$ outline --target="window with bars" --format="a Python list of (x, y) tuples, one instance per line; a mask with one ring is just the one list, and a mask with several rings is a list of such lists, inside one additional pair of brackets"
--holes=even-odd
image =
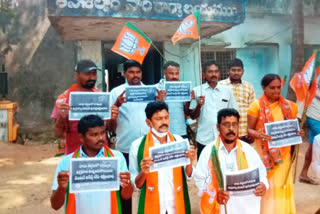
[(231, 60), (233, 60), (236, 56), (236, 50), (234, 49), (218, 49), (220, 50), (212, 49), (203, 49), (201, 52), (201, 59), (202, 63), (206, 63), (204, 62), (211, 60), (215, 60), (219, 66), (220, 67), (221, 79), (221, 80), (224, 79), (228, 78), (228, 66)]

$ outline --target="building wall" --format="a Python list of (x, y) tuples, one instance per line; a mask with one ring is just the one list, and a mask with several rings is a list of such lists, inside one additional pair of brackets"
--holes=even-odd
[[(224, 48), (232, 48), (236, 49), (236, 56), (243, 60), (245, 68), (245, 72), (244, 79), (251, 82), (255, 89), (257, 97), (262, 96), (262, 90), (260, 85), (260, 81), (263, 76), (268, 73), (274, 73), (278, 74), (286, 80), (282, 93), (283, 97), (287, 95), (290, 70), (291, 70), (291, 64), (292, 24), (290, 15), (274, 14), (258, 14), (247, 12), (245, 22), (228, 30), (216, 35), (209, 39), (204, 40), (205, 44), (214, 46), (217, 41), (230, 45)], [(305, 16), (305, 44), (308, 48), (305, 54), (307, 58), (315, 48), (319, 48), (320, 42), (320, 30), (318, 26), (320, 22), (320, 16)]]
[[(101, 68), (104, 63), (101, 56), (101, 41), (62, 41), (48, 21), (46, 9), (46, 1), (40, 0), (21, 0), (15, 10), (16, 15), (11, 26), (5, 34), (0, 33), (0, 41), (9, 38), (12, 50), (6, 57), (6, 69), (9, 75), (9, 100), (19, 103), (19, 111), (16, 117), (21, 126), (21, 133), (36, 133), (51, 130), (52, 122), (50, 116), (56, 97), (66, 89), (74, 82), (73, 69), (77, 60), (83, 58), (92, 58)], [(258, 97), (262, 94), (260, 79), (266, 73), (277, 73), (284, 77), (289, 76), (291, 61), (291, 32), (292, 26), (290, 13), (291, 9), (289, 0), (278, 1), (274, 0), (248, 0), (247, 14), (244, 23), (234, 27), (209, 39), (202, 39), (203, 45), (214, 48), (232, 48), (236, 50), (236, 56), (244, 60), (245, 68), (244, 79), (253, 83)], [(169, 41), (163, 43), (163, 53), (167, 59), (179, 62), (181, 66), (181, 80), (192, 80), (193, 87), (200, 83), (199, 68), (198, 43), (188, 44), (178, 44), (174, 47)], [(318, 25), (320, 21), (320, 3), (315, 0), (304, 1), (305, 7), (305, 42), (309, 54), (314, 48), (320, 46), (320, 29)], [(103, 77), (99, 76), (98, 86), (101, 88)], [(286, 87), (282, 95), (287, 93)]]
[(19, 5), (14, 9), (16, 15), (10, 28), (8, 28), (6, 34), (0, 35), (0, 41), (4, 41), (8, 37), (12, 50), (6, 57), (6, 71), (8, 72), (9, 86), (9, 92), (8, 99), (18, 103), (18, 112), (16, 115), (16, 119), (20, 125), (20, 134), (40, 134), (44, 132), (52, 133), (52, 122), (50, 116), (56, 97), (74, 82), (73, 73), (73, 68), (76, 61), (76, 46), (74, 42), (67, 41), (62, 41), (51, 26), (46, 14), (46, 1), (40, 0), (26, 0), (19, 1)]

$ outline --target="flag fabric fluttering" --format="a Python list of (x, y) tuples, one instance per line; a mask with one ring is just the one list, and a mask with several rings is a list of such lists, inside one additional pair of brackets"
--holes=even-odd
[(316, 93), (316, 91), (318, 87), (320, 76), (320, 50), (318, 50), (312, 55), (306, 63), (301, 72), (295, 74), (293, 78), (291, 79), (290, 83), (290, 87), (292, 88), (296, 95), (298, 101), (302, 103), (304, 107), (308, 107), (312, 103), (312, 99), (313, 99)]
[(122, 29), (114, 45), (111, 50), (116, 53), (128, 59), (135, 60), (142, 64), (144, 59), (147, 54), (152, 42), (151, 39), (146, 36), (140, 29), (130, 22), (127, 22), (123, 28)]
[(200, 38), (200, 10), (197, 10), (190, 15), (188, 16), (184, 19), (175, 33), (172, 37), (171, 40), (174, 45), (176, 42), (185, 38), (189, 38), (198, 39)]

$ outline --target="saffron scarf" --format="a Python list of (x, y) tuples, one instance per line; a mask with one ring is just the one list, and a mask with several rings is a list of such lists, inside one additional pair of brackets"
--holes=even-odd
[[(111, 191), (111, 202), (110, 200), (111, 208), (111, 214), (122, 214), (120, 197), (119, 191)], [(73, 193), (69, 193), (69, 184), (71, 183), (68, 183), (66, 194), (66, 214), (76, 214), (76, 205), (75, 194)], [(104, 146), (104, 153), (105, 157), (114, 157), (114, 156), (110, 148), (106, 146)], [(73, 158), (80, 158), (80, 148), (78, 148), (74, 153), (72, 157)]]
[[(216, 141), (216, 144), (212, 148), (210, 157), (208, 161), (209, 170), (211, 175), (211, 181), (206, 190), (201, 197), (200, 202), (200, 210), (202, 214), (220, 214), (220, 208), (219, 204), (217, 200), (217, 193), (219, 189), (223, 188), (223, 180), (218, 154), (219, 149), (220, 145), (220, 137), (223, 141), (224, 139), (220, 134)], [(246, 157), (242, 149), (242, 145), (241, 141), (237, 137), (236, 141), (237, 152), (237, 162), (238, 170), (247, 169), (248, 165)]]
[[(269, 150), (268, 141), (262, 141), (261, 139), (261, 146), (263, 154), (263, 156), (262, 160), (265, 166), (268, 171), (270, 170), (276, 165), (283, 163), (281, 152), (282, 151), (278, 148), (270, 148)], [(264, 93), (259, 99), (259, 105), (260, 107), (258, 120), (260, 121), (263, 126), (263, 132), (265, 132), (265, 125), (263, 124), (270, 122), (274, 122), (274, 121), (267, 97), (266, 97)], [(281, 96), (280, 96), (278, 101), (280, 105), (283, 116), (285, 120), (292, 119), (293, 119), (293, 117), (290, 105), (288, 101), (286, 100)]]
[[(149, 172), (143, 185), (141, 189), (139, 200), (138, 209), (138, 214), (160, 214), (160, 200), (159, 195), (158, 176), (158, 172), (154, 172)], [(183, 167), (174, 167), (173, 170), (173, 180), (174, 188), (176, 213), (181, 214), (191, 214), (191, 209), (185, 172)], [(149, 157), (149, 148), (154, 146), (154, 143), (151, 130), (143, 138), (138, 149), (138, 153), (137, 158), (139, 168), (141, 171), (140, 164), (143, 158), (144, 157)], [(168, 131), (170, 142), (175, 141), (173, 135)]]

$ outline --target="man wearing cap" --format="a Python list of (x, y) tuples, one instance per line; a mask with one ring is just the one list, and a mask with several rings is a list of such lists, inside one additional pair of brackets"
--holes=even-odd
[[(97, 70), (100, 70), (93, 61), (86, 59), (80, 61), (76, 64), (74, 75), (77, 81), (77, 83), (73, 85), (58, 97), (51, 116), (55, 120), (54, 129), (54, 133), (56, 137), (61, 138), (65, 138), (66, 142), (65, 150), (65, 154), (69, 154), (73, 152), (80, 147), (81, 143), (77, 129), (78, 121), (69, 121), (68, 116), (70, 108), (69, 101), (69, 94), (76, 91), (85, 92), (99, 92), (95, 85), (97, 78)], [(119, 113), (117, 106), (111, 106), (111, 120), (115, 120)]]

